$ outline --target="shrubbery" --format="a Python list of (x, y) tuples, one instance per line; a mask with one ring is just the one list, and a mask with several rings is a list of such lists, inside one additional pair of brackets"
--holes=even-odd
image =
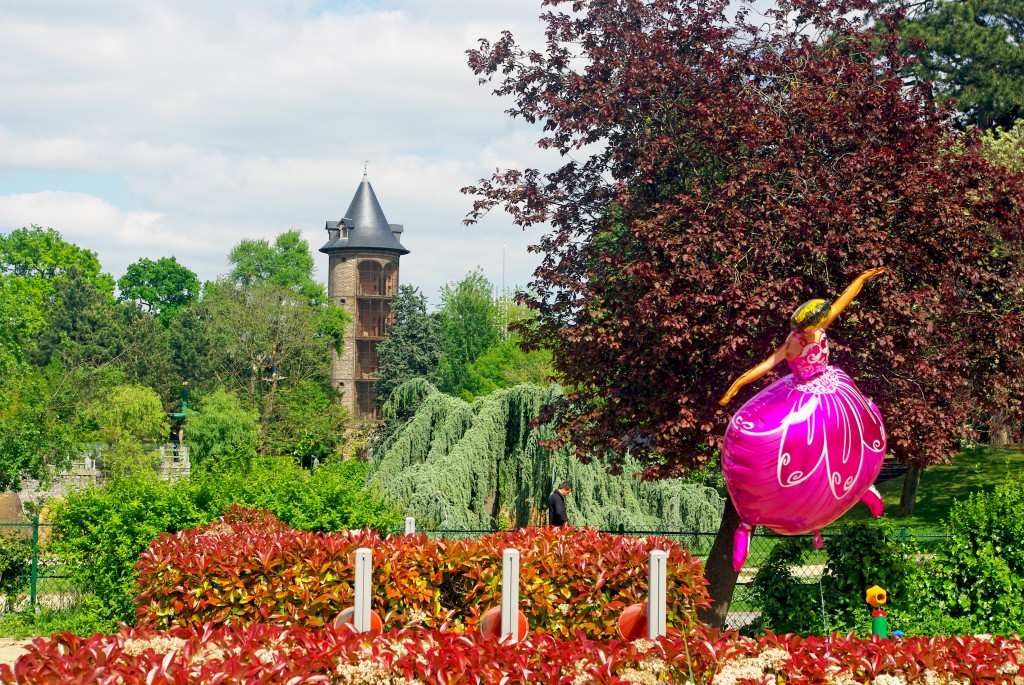
[(417, 624), (435, 628), (447, 623), (455, 630), (475, 630), (483, 612), (500, 603), (502, 550), (509, 547), (520, 550), (520, 599), (532, 629), (568, 636), (579, 630), (596, 639), (615, 636), (615, 622), (622, 609), (647, 597), (647, 555), (652, 548), (669, 551), (668, 622), (680, 628), (696, 624), (695, 609), (708, 601), (701, 565), (674, 541), (656, 538), (631, 538), (586, 530), (530, 529), (486, 535), (475, 541), (438, 541), (422, 535), (385, 537), (368, 530), (326, 534), (304, 533), (288, 529), (267, 514), (254, 520), (252, 511), (235, 509), (212, 526), (160, 537), (141, 558), (140, 625), (248, 624), (257, 621), (320, 627), (353, 603), (353, 551), (362, 546), (374, 550), (374, 606), (388, 628)]
[(890, 605), (900, 607), (913, 600), (915, 582), (919, 575), (913, 552), (913, 546), (897, 536), (890, 522), (882, 519), (874, 522), (845, 525), (826, 539), (824, 548), (827, 560), (821, 583), (804, 581), (792, 575), (789, 567), (804, 563), (806, 553), (812, 548), (808, 538), (787, 538), (779, 541), (755, 577), (753, 587), (762, 609), (761, 626), (780, 633), (820, 634), (823, 629), (822, 602), (824, 606), (829, 630), (867, 630), (870, 613), (864, 599), (866, 589), (878, 584), (888, 591)]
[(433, 685), (500, 683), (507, 685), (654, 683), (660, 682), (729, 685), (770, 682), (779, 685), (842, 683), (1013, 683), (1024, 655), (1020, 641), (945, 638), (871, 641), (839, 636), (824, 639), (766, 636), (756, 641), (697, 629), (689, 636), (628, 643), (536, 634), (519, 644), (501, 643), (472, 634), (405, 629), (370, 638), (347, 630), (291, 628), (257, 623), (245, 628), (204, 626), (200, 628), (164, 631), (126, 629), (117, 635), (82, 638), (66, 634), (35, 642), (14, 666), (0, 665), (0, 682), (46, 685), (72, 682), (121, 683), (131, 685), (195, 682), (291, 684), (317, 682), (345, 685), (403, 685), (411, 682)]
[(821, 585), (802, 582), (790, 573), (788, 566), (801, 564), (810, 542), (802, 539), (780, 541), (754, 579), (754, 589), (763, 611), (760, 626), (779, 632), (817, 633), (822, 630), (821, 603), (823, 594), (829, 629), (867, 631), (869, 610), (863, 600), (866, 588), (877, 584), (888, 590), (890, 625), (910, 634), (1018, 633), (1024, 625), (1024, 517), (1024, 481), (1012, 480), (987, 493), (978, 493), (953, 505), (948, 524), (948, 537), (932, 557), (919, 553), (912, 539), (900, 540), (887, 520), (847, 526), (826, 540), (827, 563)]
[(84, 600), (97, 619), (111, 627), (116, 621), (132, 621), (136, 613), (132, 599), (138, 594), (138, 572), (135, 566), (142, 552), (160, 535), (209, 523), (235, 503), (265, 507), (293, 527), (309, 530), (339, 530), (350, 527), (392, 527), (399, 519), (373, 492), (363, 489), (367, 465), (352, 461), (324, 464), (312, 476), (288, 459), (255, 460), (247, 473), (197, 470), (190, 479), (174, 482), (160, 481), (151, 474), (135, 473), (114, 479), (105, 485), (73, 492), (53, 506), (53, 549), (69, 567), (80, 586), (91, 591)]
[(1024, 480), (1016, 479), (1000, 485), (992, 493), (978, 493), (955, 503), (949, 516), (949, 538), (927, 566), (927, 572), (920, 590), (920, 602), (934, 622), (978, 632), (999, 633), (1020, 632), (1024, 624)]

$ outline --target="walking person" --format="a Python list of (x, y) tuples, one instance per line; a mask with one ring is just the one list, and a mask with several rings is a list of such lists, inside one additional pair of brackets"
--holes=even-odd
[(568, 524), (565, 505), (565, 498), (571, 491), (571, 484), (567, 481), (563, 481), (553, 493), (549, 496), (549, 525), (556, 527), (563, 527)]

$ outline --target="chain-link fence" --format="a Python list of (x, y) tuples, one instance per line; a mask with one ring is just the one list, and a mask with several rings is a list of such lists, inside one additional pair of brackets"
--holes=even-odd
[(71, 608), (84, 594), (72, 577), (70, 571), (48, 548), (51, 537), (51, 524), (40, 522), (37, 514), (29, 523), (0, 523), (0, 614), (10, 612), (43, 609), (58, 610)]
[[(828, 557), (825, 549), (815, 549), (811, 543), (813, 536), (783, 536), (757, 528), (751, 539), (747, 561), (738, 578), (727, 621), (728, 627), (738, 628), (754, 622), (760, 614), (760, 608), (753, 587), (753, 581), (761, 567), (766, 564), (773, 549), (783, 540), (805, 540), (809, 549), (802, 555), (801, 564), (787, 567), (793, 578), (806, 585), (820, 587), (828, 562)], [(717, 532), (675, 532), (619, 529), (603, 533), (641, 537), (655, 536), (674, 540), (703, 562), (707, 560)], [(899, 531), (900, 540), (909, 546), (913, 538), (912, 547), (916, 554), (927, 557), (946, 539), (946, 535), (911, 535), (909, 529), (904, 528)], [(475, 539), (481, 536), (498, 532), (493, 530), (443, 529), (415, 530), (431, 538), (452, 540)], [(825, 532), (823, 538), (826, 542), (831, 536)], [(403, 529), (394, 529), (395, 534), (403, 533)]]

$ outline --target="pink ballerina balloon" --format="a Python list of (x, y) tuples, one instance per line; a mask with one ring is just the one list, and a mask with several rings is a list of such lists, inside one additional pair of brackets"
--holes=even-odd
[(812, 300), (800, 306), (791, 318), (792, 334), (772, 356), (737, 379), (719, 404), (726, 405), (741, 387), (758, 379), (784, 359), (793, 373), (777, 380), (744, 404), (729, 423), (722, 452), (722, 465), (729, 493), (741, 520), (733, 544), (733, 567), (738, 571), (746, 561), (750, 535), (758, 524), (787, 536), (815, 532), (815, 546), (821, 548), (820, 529), (840, 517), (859, 500), (865, 503), (877, 518), (883, 511), (882, 499), (873, 486), (886, 452), (886, 434), (880, 413), (871, 400), (863, 395), (845, 372), (829, 363), (829, 349), (825, 329), (853, 301), (866, 281), (885, 271), (881, 268), (863, 272), (831, 307), (825, 300)]

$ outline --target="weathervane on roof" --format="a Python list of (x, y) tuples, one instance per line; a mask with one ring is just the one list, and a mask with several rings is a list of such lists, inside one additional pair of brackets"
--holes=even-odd
[(367, 175), (367, 169), (369, 162), (369, 160), (364, 160), (364, 179)]

